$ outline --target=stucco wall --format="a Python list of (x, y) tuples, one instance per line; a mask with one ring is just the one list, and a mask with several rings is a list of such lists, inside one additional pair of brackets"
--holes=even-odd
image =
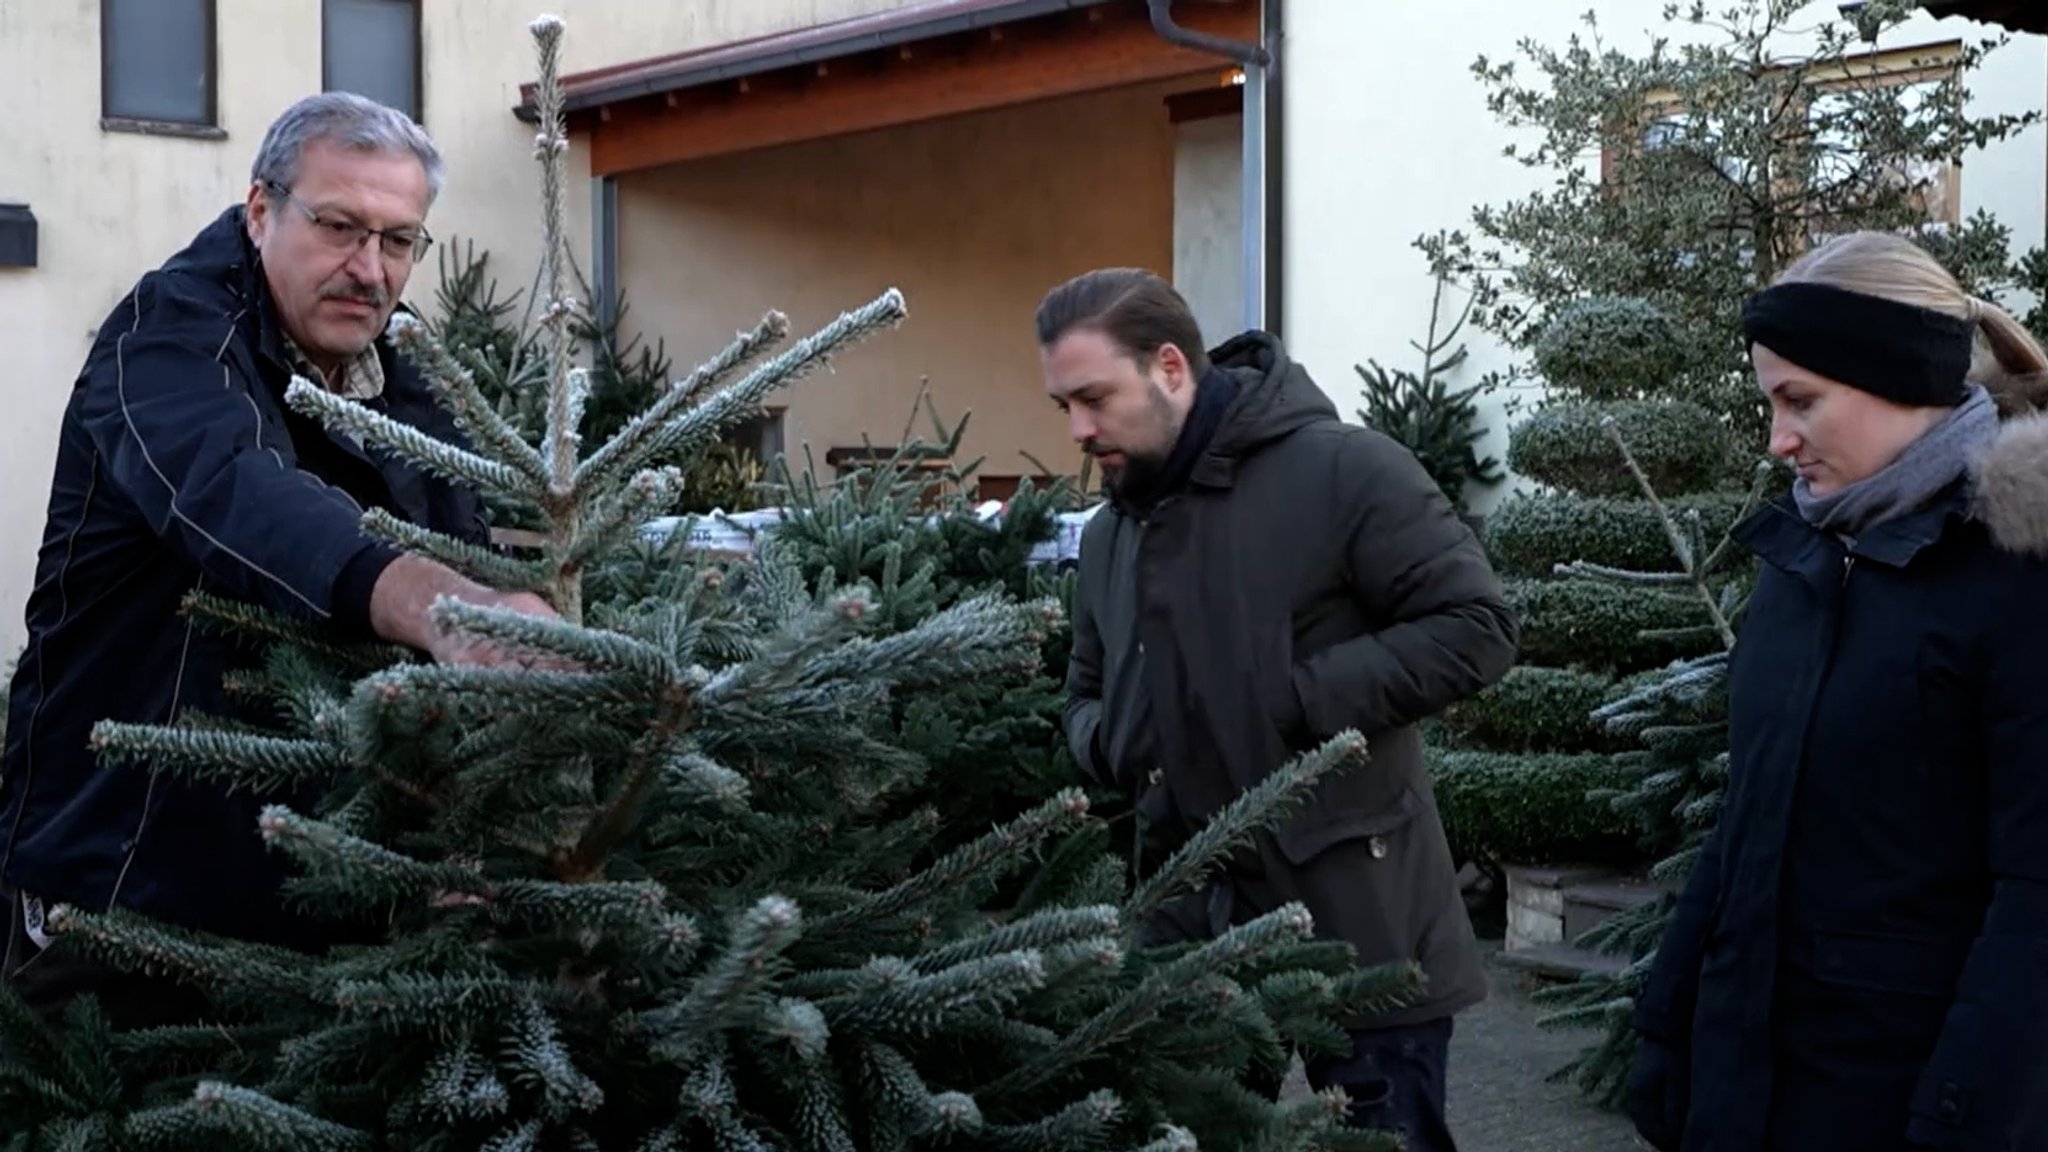
[(1243, 256), (1243, 116), (1239, 114), (1190, 120), (1176, 126), (1174, 245), (1174, 277), (1177, 289), (1187, 298), (1208, 343), (1213, 346), (1244, 327)]
[[(895, 285), (904, 292), (910, 316), (901, 328), (872, 337), (837, 362), (833, 374), (817, 376), (786, 391), (785, 445), (797, 464), (807, 443), (821, 467), (830, 447), (894, 443), (902, 436), (923, 376), (947, 421), (973, 411), (962, 453), (992, 476), (1036, 473), (1019, 448), (1055, 470), (1079, 466), (1064, 423), (1044, 396), (1032, 330), (1032, 314), (1042, 294), (1060, 280), (1097, 265), (1140, 264), (1171, 276), (1173, 258), (1174, 135), (1158, 88), (1138, 88), (677, 165), (620, 179), (622, 285), (636, 325), (664, 338), (680, 369), (700, 362), (772, 306), (786, 312), (800, 335)], [(920, 417), (916, 434), (930, 435), (929, 419)]]

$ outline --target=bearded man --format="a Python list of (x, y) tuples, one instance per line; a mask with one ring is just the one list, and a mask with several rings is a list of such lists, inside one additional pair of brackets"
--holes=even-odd
[(1515, 660), (1519, 627), (1475, 535), (1409, 450), (1377, 431), (1341, 421), (1332, 403), (1272, 334), (1249, 331), (1208, 352), (1191, 310), (1170, 284), (1141, 269), (1101, 269), (1080, 276), (1048, 293), (1036, 315), (1045, 386), (1080, 446), (1102, 466), (1110, 496), (1082, 533), (1064, 721), (1071, 751), (1087, 773), (1133, 796), (1145, 824), (1146, 852), (1173, 850), (1220, 809), (1300, 754), (1349, 729), (1368, 737), (1371, 762), (1325, 779), (1304, 812), (1232, 859), (1208, 889), (1168, 907), (1143, 930), (1151, 942), (1204, 939), (1293, 901), (1307, 907), (1321, 935), (1350, 942), (1362, 964), (1417, 962), (1428, 980), (1422, 998), (1392, 1011), (1348, 1021), (1354, 1052), (1308, 1062), (1310, 1084), (1347, 1090), (1352, 1125), (1398, 1131), (1422, 1152), (1455, 1148), (1444, 1119), (1445, 1069), (1454, 1014), (1485, 998), (1486, 979), (1422, 756), (1418, 722), (1498, 681)]

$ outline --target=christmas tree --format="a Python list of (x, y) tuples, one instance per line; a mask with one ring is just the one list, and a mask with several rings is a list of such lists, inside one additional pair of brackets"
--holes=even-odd
[[(1561, 1007), (1539, 1021), (1546, 1027), (1598, 1027), (1603, 1034), (1591, 1047), (1555, 1073), (1609, 1106), (1619, 1105), (1636, 1044), (1632, 1014), (1675, 902), (1688, 878), (1701, 844), (1718, 817), (1728, 758), (1727, 666), (1755, 565), (1725, 532), (1710, 535), (1695, 517), (1683, 517), (1662, 500), (1621, 432), (1611, 423), (1605, 428), (1630, 476), (1657, 511), (1677, 567), (1658, 571), (1632, 571), (1582, 563), (1569, 566), (1576, 574), (1624, 588), (1677, 590), (1694, 597), (1710, 620), (1714, 644), (1709, 652), (1674, 662), (1592, 713), (1593, 720), (1637, 742), (1616, 760), (1634, 778), (1628, 787), (1596, 793), (1588, 798), (1625, 815), (1638, 831), (1640, 847), (1657, 860), (1648, 875), (1667, 887), (1663, 898), (1620, 912), (1591, 930), (1578, 942), (1630, 961), (1618, 974), (1592, 973), (1573, 983), (1538, 992), (1537, 1002)], [(1747, 506), (1752, 506), (1783, 478), (1766, 463), (1759, 466)]]
[(441, 601), (438, 621), (533, 662), (531, 666), (436, 665), (234, 603), (194, 596), (190, 609), (208, 623), (267, 636), (268, 661), (233, 687), (276, 706), (278, 729), (257, 731), (190, 714), (167, 726), (101, 725), (94, 738), (103, 755), (263, 790), (325, 784), (318, 806), (266, 808), (260, 833), (297, 868), (286, 892), (302, 912), (358, 927), (364, 942), (312, 955), (198, 934), (121, 911), (52, 910), (53, 945), (201, 988), (213, 1009), (187, 1025), (117, 1033), (83, 997), (54, 1030), (0, 993), (0, 1146), (9, 1149), (970, 1149), (1394, 1147), (1382, 1134), (1342, 1131), (1340, 1093), (1275, 1101), (1247, 1085), (1277, 1080), (1292, 1047), (1347, 1047), (1336, 1018), (1401, 1002), (1417, 987), (1412, 966), (1357, 970), (1346, 946), (1317, 940), (1301, 907), (1281, 906), (1208, 942), (1141, 951), (1133, 927), (1306, 797), (1325, 773), (1358, 767), (1365, 741), (1343, 733), (1249, 791), (1131, 891), (1116, 870), (1084, 869), (992, 909), (988, 895), (1050, 838), (1089, 820), (1085, 796), (1067, 788), (944, 852), (930, 853), (934, 810), (891, 804), (927, 764), (898, 741), (897, 702), (924, 689), (1029, 672), (1059, 619), (1056, 605), (987, 589), (905, 618), (891, 605), (905, 581), (808, 579), (799, 548), (768, 536), (748, 561), (647, 564), (635, 538), (679, 496), (681, 459), (829, 356), (904, 317), (902, 297), (889, 292), (742, 374), (787, 333), (776, 314), (667, 391), (588, 456), (579, 444), (588, 373), (570, 364), (561, 205), (565, 142), (556, 69), (562, 25), (538, 19), (545, 291), (542, 442), (523, 439), (423, 324), (401, 322), (398, 336), (463, 422), (470, 448), (438, 443), (299, 380), (287, 398), (303, 411), (521, 506), (540, 527), (524, 555), (461, 547), (373, 513), (367, 527), (501, 588), (539, 591), (561, 614), (552, 620)]
[(1664, 311), (1681, 334), (1686, 360), (1645, 399), (1692, 399), (1729, 424), (1742, 444), (1763, 443), (1768, 412), (1748, 373), (1738, 333), (1740, 304), (1822, 236), (1863, 229), (1912, 231), (1969, 285), (1986, 293), (2040, 284), (2048, 263), (2039, 250), (2015, 261), (2008, 248), (2011, 233), (1981, 211), (1966, 218), (1950, 200), (1948, 171), (1979, 148), (2030, 129), (2043, 113), (1985, 114), (1971, 100), (1971, 77), (2006, 35), (1893, 54), (1872, 47), (1916, 13), (1915, 0), (1874, 0), (1817, 11), (1811, 0), (1676, 0), (1651, 11), (1635, 45), (1609, 38), (1592, 12), (1563, 44), (1518, 41), (1514, 59), (1478, 57), (1471, 66), (1500, 125), (1527, 134), (1505, 153), (1546, 184), (1524, 197), (1474, 210), (1469, 229), (1420, 236), (1416, 243), (1437, 267), (1470, 282), (1480, 297), (1472, 321), (1518, 350), (1534, 350), (1557, 309), (1589, 297), (1642, 299)]
[[(1720, 650), (1711, 615), (1688, 589), (1603, 578), (1615, 571), (1661, 571), (1669, 564), (1668, 516), (1709, 535), (1729, 527), (1742, 510), (1746, 493), (1727, 484), (1734, 452), (1722, 427), (1698, 404), (1637, 400), (1683, 364), (1675, 326), (1662, 311), (1640, 300), (1587, 299), (1560, 308), (1535, 358), (1547, 392), (1543, 405), (1511, 430), (1507, 459), (1517, 474), (1541, 486), (1509, 497), (1488, 517), (1484, 540), (1523, 622), (1519, 663), (1498, 684), (1445, 710), (1432, 749), (1433, 769), (1453, 844), (1461, 856), (1490, 871), (1512, 865), (1628, 866), (1662, 846), (1642, 843), (1633, 815), (1586, 797), (1632, 783), (1636, 769), (1616, 755), (1634, 747), (1633, 735), (1608, 727), (1598, 711), (1645, 686), (1670, 663)], [(1613, 434), (1626, 437), (1636, 466), (1654, 486), (1658, 498), (1647, 498), (1615, 450)]]

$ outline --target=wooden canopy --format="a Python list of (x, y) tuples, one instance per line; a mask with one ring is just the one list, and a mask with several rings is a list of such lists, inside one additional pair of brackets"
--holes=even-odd
[[(1216, 52), (1168, 40), (1153, 26), (1145, 0), (927, 0), (879, 14), (708, 49), (660, 57), (563, 78), (564, 97), (572, 132), (588, 133), (593, 176), (610, 176), (695, 159), (1156, 81), (1208, 77), (1223, 83), (1234, 63)], [(1203, 0), (1175, 5), (1172, 18), (1186, 30), (1241, 42), (1259, 38), (1260, 0)], [(533, 90), (526, 84), (517, 114), (531, 118)]]

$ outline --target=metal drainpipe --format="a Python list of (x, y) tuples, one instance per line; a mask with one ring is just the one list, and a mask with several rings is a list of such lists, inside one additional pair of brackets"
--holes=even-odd
[(591, 302), (592, 310), (600, 325), (607, 326), (615, 320), (619, 279), (618, 181), (616, 176), (597, 176), (592, 183), (593, 234), (592, 289), (595, 300)]
[[(1148, 9), (1154, 31), (1168, 42), (1231, 59), (1243, 68), (1245, 78), (1242, 123), (1242, 168), (1241, 281), (1244, 329), (1262, 329), (1276, 318), (1268, 315), (1267, 218), (1267, 125), (1273, 57), (1264, 44), (1238, 41), (1185, 28), (1172, 20), (1172, 0), (1148, 0)], [(1261, 18), (1262, 36), (1270, 37), (1266, 8), (1278, 0), (1263, 0)]]

